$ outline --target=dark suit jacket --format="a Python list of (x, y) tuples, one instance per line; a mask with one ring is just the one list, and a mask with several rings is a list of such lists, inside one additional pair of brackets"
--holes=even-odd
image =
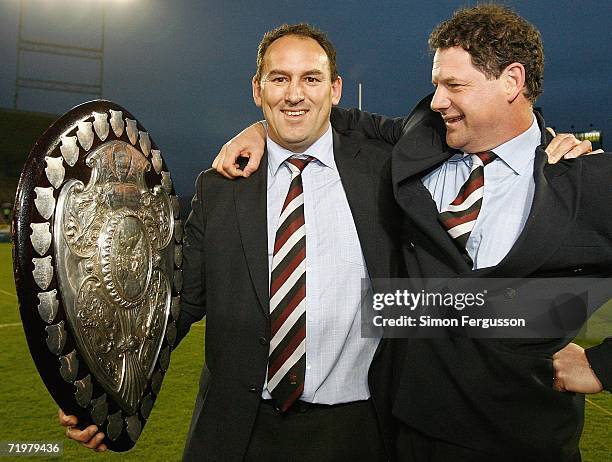
[[(446, 161), (453, 153), (446, 145), (441, 117), (429, 110), (429, 97), (419, 104), (408, 118), (401, 120), (378, 118), (366, 121), (357, 113), (333, 114), (334, 127), (343, 129), (361, 124), (369, 136), (378, 136), (393, 142), (400, 136), (393, 153), (393, 178), (395, 197), (403, 211), (405, 219), (403, 231), (407, 268), (411, 277), (455, 277), (460, 276), (502, 278), (581, 275), (608, 276), (612, 273), (612, 214), (608, 211), (612, 200), (612, 155), (592, 156), (548, 165), (542, 147), (537, 148), (534, 172), (536, 190), (530, 215), (523, 231), (508, 255), (497, 266), (472, 272), (470, 266), (439, 222), (436, 204), (421, 181), (422, 175)], [(398, 376), (393, 413), (405, 423), (428, 435), (462, 446), (496, 454), (496, 460), (513, 453), (527, 455), (535, 460), (566, 460), (577, 450), (583, 423), (584, 399), (582, 395), (556, 392), (552, 388), (553, 372), (551, 355), (566, 345), (567, 340), (530, 341), (458, 339), (404, 340), (395, 364)], [(601, 377), (610, 380), (610, 340), (589, 357), (596, 367), (609, 372)], [(544, 128), (544, 121), (538, 116), (539, 127)], [(543, 134), (542, 144), (549, 142)]]
[[(266, 209), (267, 163), (265, 155), (261, 168), (248, 178), (230, 181), (210, 170), (200, 174), (196, 184), (196, 193), (192, 203), (192, 211), (185, 225), (182, 308), (179, 324), (179, 339), (186, 334), (191, 323), (206, 316), (205, 365), (184, 455), (185, 460), (241, 460), (245, 453), (257, 413), (266, 374), (270, 333)], [(393, 199), (390, 177), (390, 146), (367, 140), (357, 134), (346, 136), (334, 133), (334, 155), (354, 220), (370, 276), (380, 278), (403, 275), (403, 264), (397, 239), (400, 214)], [(388, 390), (388, 367), (382, 367), (386, 353), (378, 349), (375, 363), (381, 364), (380, 373), (372, 365), (369, 376), (372, 398), (385, 433), (390, 441)]]

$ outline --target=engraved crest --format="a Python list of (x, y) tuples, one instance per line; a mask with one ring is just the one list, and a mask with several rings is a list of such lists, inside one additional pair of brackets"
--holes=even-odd
[(53, 267), (51, 263), (52, 256), (48, 256), (43, 258), (33, 258), (32, 261), (34, 265), (33, 276), (36, 283), (42, 290), (46, 290), (51, 282), (53, 275)]
[(61, 143), (60, 150), (63, 157), (67, 164), (72, 167), (76, 164), (79, 156), (79, 149), (77, 145), (77, 137), (71, 136), (66, 136), (61, 138)]
[[(54, 235), (61, 253), (82, 262), (79, 267), (84, 271), (69, 270), (64, 262), (58, 273), (63, 295), (67, 301), (66, 313), (89, 368), (108, 394), (114, 398), (127, 414), (136, 413), (160, 350), (170, 308), (171, 295), (170, 268), (164, 261), (172, 262), (175, 250), (170, 245), (174, 228), (174, 216), (169, 195), (159, 186), (148, 190), (143, 174), (151, 168), (146, 157), (134, 147), (120, 140), (111, 140), (92, 151), (86, 158), (86, 163), (92, 170), (88, 184), (73, 180), (67, 181), (60, 192)], [(157, 257), (160, 253), (169, 255), (162, 261)]]
[(32, 245), (34, 249), (39, 255), (43, 256), (47, 252), (49, 248), (51, 243), (52, 237), (50, 230), (50, 225), (47, 221), (43, 223), (31, 223), (30, 226), (32, 230), (32, 233), (30, 237)]
[(92, 123), (90, 122), (82, 121), (78, 123), (78, 129), (76, 134), (80, 145), (82, 146), (85, 151), (88, 151), (91, 147), (93, 143), (94, 139), (94, 134), (92, 128)]
[(138, 138), (137, 122), (135, 120), (129, 119), (126, 118), (126, 123), (127, 127), (126, 129), (129, 141), (134, 145), (135, 145)]
[(37, 209), (39, 213), (44, 219), (48, 220), (53, 214), (55, 207), (55, 199), (53, 195), (53, 188), (51, 187), (47, 188), (38, 187), (34, 188), (36, 196), (34, 200)]
[(139, 143), (142, 151), (144, 155), (148, 157), (150, 154), (151, 148), (151, 144), (150, 140), (149, 135), (148, 133), (143, 131), (139, 131)]
[(63, 165), (63, 159), (60, 157), (55, 158), (47, 156), (46, 155), (45, 160), (47, 164), (45, 171), (47, 178), (54, 188), (59, 188), (63, 182), (65, 174), (65, 169)]
[(110, 109), (109, 111), (111, 115), (110, 123), (113, 131), (116, 137), (119, 138), (121, 137), (124, 131), (124, 124), (122, 111), (117, 111)]
[(151, 160), (152, 164), (155, 170), (158, 174), (161, 172), (163, 163), (160, 150), (154, 150), (156, 149), (151, 150)]
[(55, 318), (57, 314), (59, 303), (56, 297), (57, 293), (56, 289), (46, 292), (42, 292), (37, 294), (39, 300), (38, 309), (39, 314), (46, 323), (51, 324)]
[(108, 136), (109, 132), (108, 116), (106, 113), (102, 113), (94, 112), (94, 120), (93, 125), (95, 132), (100, 140), (105, 141)]

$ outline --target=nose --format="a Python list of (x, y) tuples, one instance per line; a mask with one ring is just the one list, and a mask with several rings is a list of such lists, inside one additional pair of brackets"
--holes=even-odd
[(442, 85), (438, 85), (435, 92), (430, 105), (431, 109), (436, 112), (442, 112), (450, 107), (450, 100), (446, 91)]
[(301, 85), (299, 81), (291, 81), (288, 86), (285, 97), (286, 101), (291, 104), (295, 105), (301, 102), (304, 98), (304, 93)]

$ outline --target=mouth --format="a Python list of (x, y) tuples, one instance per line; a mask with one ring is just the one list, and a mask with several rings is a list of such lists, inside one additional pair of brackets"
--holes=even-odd
[(309, 111), (305, 109), (301, 109), (299, 110), (281, 110), (281, 112), (290, 118), (298, 118), (304, 115)]
[(443, 116), (443, 119), (447, 127), (458, 123), (463, 120), (466, 117), (462, 115), (458, 116), (452, 116), (454, 117), (447, 116)]

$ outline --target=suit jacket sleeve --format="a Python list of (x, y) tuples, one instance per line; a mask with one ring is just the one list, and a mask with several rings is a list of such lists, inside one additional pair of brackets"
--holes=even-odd
[(395, 145), (401, 137), (405, 125), (409, 117), (391, 118), (382, 115), (370, 113), (353, 108), (347, 109), (333, 107), (331, 114), (331, 122), (334, 129), (340, 133), (347, 134), (351, 131), (356, 131), (361, 133), (368, 138), (383, 141)]
[(608, 337), (599, 345), (586, 349), (586, 355), (593, 370), (605, 389), (612, 392), (612, 337)]
[(206, 315), (205, 265), (204, 256), (204, 239), (206, 223), (203, 195), (205, 181), (205, 172), (201, 172), (196, 181), (196, 192), (191, 203), (192, 209), (185, 223), (183, 246), (183, 287), (181, 295), (181, 310), (177, 326), (177, 345), (188, 332), (192, 323), (199, 321)]

